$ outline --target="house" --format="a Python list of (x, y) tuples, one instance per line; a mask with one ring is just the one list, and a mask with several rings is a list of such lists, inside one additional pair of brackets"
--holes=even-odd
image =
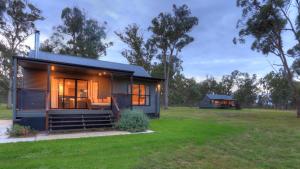
[[(152, 77), (140, 66), (116, 63), (66, 55), (62, 55), (44, 52), (36, 50), (30, 52), (28, 57), (13, 57), (13, 121), (15, 123), (32, 127), (33, 129), (50, 131), (74, 129), (84, 129), (104, 127), (112, 127), (112, 124), (118, 120), (121, 109), (140, 109), (150, 117), (159, 117), (160, 113), (160, 84), (162, 79)], [(22, 80), (16, 80), (21, 78), (16, 73), (22, 71)]]
[(199, 105), (199, 108), (229, 108), (234, 107), (236, 106), (235, 99), (232, 98), (234, 97), (227, 95), (211, 94), (207, 94), (202, 100)]

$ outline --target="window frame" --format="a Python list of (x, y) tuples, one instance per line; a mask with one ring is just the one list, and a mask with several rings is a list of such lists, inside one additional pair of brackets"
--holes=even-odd
[[(127, 92), (131, 97), (131, 105), (134, 106), (151, 106), (151, 101), (150, 86), (145, 84), (139, 83), (135, 83), (133, 84), (128, 84)], [(133, 85), (138, 85), (138, 89), (139, 88), (138, 94), (133, 94)], [(133, 95), (138, 96), (138, 104), (133, 104), (133, 100), (132, 99)], [(145, 86), (145, 94), (143, 95), (141, 95), (141, 86)], [(140, 101), (141, 97), (145, 97), (145, 104), (141, 104)], [(147, 88), (148, 88), (149, 94), (147, 94), (146, 89)], [(147, 97), (149, 101), (147, 105)]]

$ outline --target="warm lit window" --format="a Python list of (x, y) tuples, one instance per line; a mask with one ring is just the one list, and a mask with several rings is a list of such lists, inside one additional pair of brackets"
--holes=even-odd
[(131, 94), (132, 94), (132, 105), (137, 106), (150, 105), (150, 97), (149, 86), (144, 85), (140, 84), (134, 84), (132, 88), (132, 93), (131, 90), (131, 85), (129, 85), (128, 89), (128, 93)]

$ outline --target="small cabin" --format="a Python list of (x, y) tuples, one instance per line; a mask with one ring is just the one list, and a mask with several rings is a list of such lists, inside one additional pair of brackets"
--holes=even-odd
[(199, 105), (199, 108), (231, 108), (236, 106), (236, 102), (234, 98), (233, 100), (233, 97), (229, 95), (211, 94), (207, 94), (202, 100)]
[[(14, 57), (13, 62), (13, 122), (19, 124), (29, 126), (36, 130), (44, 130), (48, 131), (76, 129), (88, 129), (113, 127), (113, 124), (117, 122), (122, 109), (139, 109), (147, 115), (151, 117), (159, 117), (160, 111), (160, 104), (159, 100), (160, 94), (160, 84), (162, 79), (151, 77), (147, 71), (142, 67), (138, 66), (104, 61), (99, 60), (67, 55), (61, 55), (52, 53), (31, 51), (27, 57)], [(22, 81), (17, 83), (17, 74), (21, 70), (23, 75)]]

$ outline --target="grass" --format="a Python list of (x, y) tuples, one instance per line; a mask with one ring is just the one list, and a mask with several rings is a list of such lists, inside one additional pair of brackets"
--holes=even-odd
[(130, 168), (138, 169), (149, 168), (160, 169), (175, 168), (229, 168), (299, 168), (300, 164), (300, 119), (295, 118), (295, 113), (290, 111), (281, 111), (257, 109), (229, 110), (216, 110), (176, 107), (163, 112), (160, 120), (151, 120), (151, 129), (157, 131), (152, 134), (147, 134), (91, 138), (59, 140), (55, 141), (45, 141), (29, 143), (0, 144), (0, 168), (46, 168), (101, 168), (105, 169)]
[(12, 118), (12, 114), (11, 109), (7, 109), (7, 108), (6, 104), (0, 104), (0, 119), (11, 119)]

